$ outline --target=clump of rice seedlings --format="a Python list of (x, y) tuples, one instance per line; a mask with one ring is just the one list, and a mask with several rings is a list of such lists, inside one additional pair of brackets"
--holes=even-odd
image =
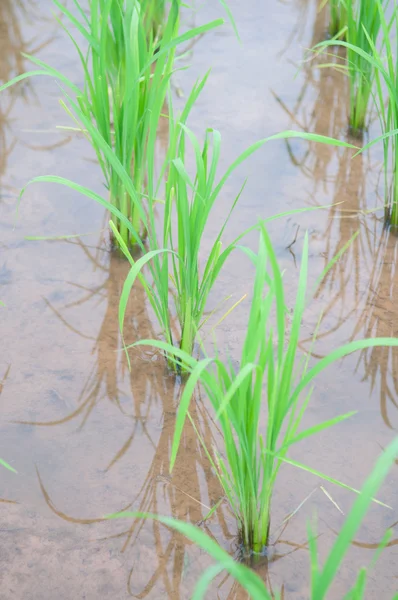
[[(398, 229), (398, 151), (397, 142), (398, 120), (398, 60), (397, 56), (398, 30), (397, 6), (394, 6), (392, 17), (388, 22), (384, 10), (385, 3), (381, 0), (374, 0), (377, 7), (380, 22), (382, 49), (378, 50), (372, 39), (368, 36), (369, 47), (367, 51), (351, 43), (337, 40), (334, 44), (343, 46), (359, 57), (363, 65), (367, 64), (374, 74), (374, 90), (373, 95), (382, 131), (382, 135), (378, 137), (362, 148), (361, 153), (380, 140), (383, 144), (384, 161), (385, 219), (394, 229)], [(392, 43), (390, 32), (395, 25), (395, 39)], [(386, 90), (388, 100), (386, 105), (384, 94)]]
[[(174, 465), (193, 391), (199, 379), (213, 407), (223, 439), (223, 450), (215, 454), (211, 448), (204, 448), (237, 520), (239, 539), (243, 554), (254, 556), (266, 552), (269, 537), (271, 502), (274, 487), (282, 461), (334, 482), (339, 483), (312, 469), (287, 458), (288, 450), (297, 442), (317, 433), (349, 416), (344, 415), (305, 430), (298, 431), (311, 395), (311, 388), (301, 402), (300, 395), (327, 366), (348, 354), (366, 347), (379, 346), (398, 346), (398, 339), (384, 338), (355, 341), (335, 350), (308, 369), (308, 359), (298, 364), (297, 353), (304, 310), (306, 306), (308, 259), (308, 237), (305, 237), (296, 301), (292, 317), (286, 307), (283, 279), (270, 239), (262, 223), (258, 256), (247, 251), (255, 263), (256, 271), (251, 308), (239, 368), (218, 358), (206, 358), (197, 362), (181, 351), (175, 351), (176, 356), (187, 365), (191, 373), (183, 392), (178, 412), (170, 463), (171, 471)], [(149, 344), (168, 351), (166, 343), (152, 341), (140, 341), (134, 345)], [(265, 407), (268, 415), (266, 428), (261, 425), (261, 417)], [(323, 276), (342, 252), (327, 266)]]
[[(113, 150), (127, 172), (131, 171), (133, 184), (140, 202), (144, 204), (147, 193), (147, 165), (150, 151), (149, 145), (149, 126), (157, 128), (166, 95), (168, 83), (172, 73), (175, 50), (179, 24), (179, 0), (173, 0), (160, 40), (154, 34), (152, 30), (148, 31), (146, 22), (153, 3), (146, 2), (144, 7), (139, 0), (126, 2), (117, 0), (93, 0), (90, 7), (90, 18), (86, 21), (79, 3), (75, 3), (80, 12), (79, 29), (89, 45), (90, 69), (75, 39), (67, 30), (80, 56), (85, 75), (85, 91), (78, 99), (80, 108), (85, 116), (93, 121), (101, 135)], [(89, 136), (95, 150), (110, 192), (110, 201), (130, 220), (136, 233), (132, 237), (124, 225), (116, 218), (114, 223), (124, 243), (130, 246), (145, 238), (146, 232), (139, 210), (115, 171), (96, 143), (93, 137)], [(68, 18), (71, 25), (76, 23), (76, 18), (69, 10), (54, 0), (56, 4)], [(169, 46), (168, 50), (160, 52)], [(155, 51), (157, 56), (154, 62)]]
[[(220, 19), (178, 35), (179, 17), (179, 0), (173, 0), (160, 39), (155, 38), (151, 32), (147, 35), (145, 17), (138, 0), (132, 0), (126, 3), (118, 0), (92, 0), (88, 18), (77, 0), (75, 0), (78, 18), (57, 0), (53, 0), (55, 4), (84, 37), (89, 46), (88, 57), (84, 56), (76, 39), (67, 31), (80, 57), (85, 79), (84, 89), (82, 91), (60, 72), (32, 56), (27, 57), (40, 69), (20, 75), (1, 87), (0, 91), (28, 77), (46, 75), (57, 78), (66, 88), (61, 104), (93, 146), (103, 173), (111, 205), (117, 210), (112, 213), (113, 224), (124, 244), (128, 246), (138, 244), (142, 249), (147, 230), (145, 223), (145, 209), (148, 198), (147, 187), (150, 172), (153, 178), (156, 135), (173, 69), (175, 49), (179, 45), (222, 24), (224, 20)], [(106, 146), (118, 160), (118, 166), (131, 176), (133, 191), (127, 189), (109, 157), (109, 152), (104, 152), (99, 140), (105, 140)], [(117, 214), (122, 214), (126, 219), (121, 219)], [(126, 222), (131, 223), (132, 227), (127, 227)]]
[[(372, 501), (386, 477), (398, 453), (398, 439), (395, 439), (379, 458), (373, 470), (355, 501), (336, 540), (333, 545), (323, 566), (319, 566), (316, 539), (311, 526), (308, 527), (309, 544), (311, 563), (311, 583), (309, 600), (324, 600), (337, 574), (346, 553), (367, 512)], [(206, 597), (207, 590), (213, 579), (223, 571), (227, 571), (249, 594), (252, 600), (280, 600), (285, 596), (277, 593), (270, 594), (263, 581), (255, 572), (244, 565), (236, 561), (211, 538), (198, 527), (188, 523), (170, 518), (146, 513), (126, 512), (109, 515), (109, 519), (122, 518), (134, 518), (153, 519), (158, 521), (166, 526), (179, 532), (210, 555), (214, 559), (215, 564), (206, 569), (196, 585), (192, 598), (198, 600)], [(355, 585), (345, 597), (354, 600), (362, 600), (365, 596), (367, 570), (364, 566), (359, 572)], [(378, 548), (372, 562), (372, 568), (391, 535), (391, 531), (388, 531)], [(397, 600), (398, 594), (395, 594), (393, 600)]]
[[(369, 103), (372, 94), (375, 66), (353, 48), (358, 48), (367, 54), (371, 53), (377, 42), (381, 26), (379, 6), (377, 0), (360, 0), (356, 2), (348, 1), (346, 5), (346, 19), (345, 34), (347, 54), (346, 65), (332, 65), (349, 75), (350, 103), (349, 124), (351, 132), (354, 136), (361, 136), (366, 127), (366, 121)], [(318, 44), (315, 48), (329, 47), (336, 45), (336, 39)], [(389, 0), (382, 0), (379, 5), (383, 7), (383, 12)], [(391, 21), (388, 25), (388, 30), (391, 26)]]

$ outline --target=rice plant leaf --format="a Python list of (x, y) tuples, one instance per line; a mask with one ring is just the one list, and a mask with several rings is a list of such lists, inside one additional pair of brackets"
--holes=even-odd
[(19, 82), (32, 77), (42, 75), (48, 75), (48, 72), (45, 70), (37, 70), (33, 71), (29, 71), (17, 76), (4, 84), (0, 86), (0, 92), (1, 92), (14, 85)]
[[(361, 494), (360, 490), (354, 488), (338, 480), (326, 475), (323, 473), (296, 461), (289, 459), (282, 455), (270, 452), (266, 449), (264, 449), (264, 452), (274, 456), (280, 460), (286, 463), (303, 470), (324, 480), (334, 484), (342, 488), (350, 491), (356, 494)], [(372, 497), (372, 501), (377, 504), (386, 508), (391, 509), (390, 506)]]
[(125, 314), (131, 290), (137, 277), (145, 265), (155, 257), (158, 255), (168, 253), (173, 253), (173, 251), (165, 249), (158, 249), (149, 251), (134, 263), (130, 270), (128, 275), (124, 283), (119, 303), (119, 323), (120, 331), (123, 332)]
[(63, 5), (57, 0), (52, 0), (53, 2), (59, 9), (70, 21), (76, 28), (85, 38), (94, 49), (98, 52), (99, 48), (96, 41), (85, 28), (78, 19), (76, 19), (72, 13)]
[(308, 370), (295, 389), (288, 404), (292, 405), (295, 400), (302, 390), (321, 372), (328, 366), (334, 362), (358, 350), (373, 347), (379, 347), (383, 346), (388, 347), (398, 347), (398, 339), (392, 338), (375, 338), (371, 339), (357, 340), (349, 343), (333, 351), (323, 358), (318, 361), (315, 366)]
[(18, 473), (17, 472), (15, 469), (2, 459), (0, 457), (0, 464), (8, 470), (14, 473)]
[(224, 413), (228, 405), (233, 397), (241, 386), (243, 382), (256, 368), (255, 364), (250, 363), (246, 364), (236, 377), (229, 388), (227, 393), (225, 394), (221, 403), (215, 416), (215, 421), (219, 420), (220, 416)]
[[(176, 418), (175, 428), (170, 457), (170, 473), (172, 472), (178, 451), (181, 437), (190, 402), (195, 388), (202, 375), (202, 374), (213, 361), (213, 359), (207, 358), (199, 362), (192, 371), (185, 385), (181, 398)], [(172, 353), (172, 348), (167, 351)]]
[(130, 348), (138, 346), (148, 346), (156, 348), (163, 351), (167, 353), (173, 353), (177, 359), (189, 365), (190, 368), (192, 369), (198, 364), (196, 360), (191, 356), (187, 353), (179, 348), (173, 346), (167, 342), (160, 340), (143, 339), (139, 340), (128, 346)]
[(278, 133), (258, 141), (253, 144), (238, 156), (229, 167), (214, 190), (213, 194), (216, 197), (233, 171), (244, 161), (261, 147), (270, 141), (294, 138), (321, 143), (323, 144), (349, 148), (359, 150), (358, 146), (326, 136), (315, 134), (291, 130), (286, 130), (286, 131)]
[(396, 137), (398, 134), (398, 129), (394, 129), (392, 130), (387, 132), (375, 138), (358, 150), (353, 156), (353, 158), (369, 149), (370, 148), (377, 143), (392, 137)]
[(351, 417), (355, 415), (359, 411), (352, 411), (350, 412), (339, 416), (323, 422), (319, 424), (309, 428), (301, 432), (296, 436), (292, 438), (289, 438), (288, 442), (281, 447), (278, 451), (279, 452), (285, 451), (288, 447), (306, 438), (318, 433)]
[(341, 257), (351, 245), (355, 240), (359, 234), (359, 230), (353, 234), (353, 235), (343, 246), (329, 262), (320, 275), (317, 279), (314, 289), (318, 288), (322, 281), (333, 266), (339, 261)]
[(62, 177), (50, 175), (38, 176), (31, 179), (21, 190), (19, 197), (19, 201), (20, 201), (28, 186), (34, 183), (44, 182), (61, 184), (94, 200), (103, 206), (122, 221), (129, 230), (134, 234), (136, 233), (129, 220), (112, 204), (104, 199), (99, 195), (87, 188)]
[(161, 57), (172, 49), (185, 42), (190, 40), (194, 37), (204, 34), (224, 24), (224, 19), (216, 19), (204, 25), (196, 27), (191, 29), (185, 33), (175, 38), (170, 42), (162, 45), (156, 53), (145, 65), (141, 71), (139, 76), (142, 77), (149, 67)]
[(225, 566), (221, 563), (210, 566), (206, 569), (198, 581), (195, 586), (194, 592), (190, 600), (201, 600), (204, 598), (207, 591), (213, 579), (223, 571)]

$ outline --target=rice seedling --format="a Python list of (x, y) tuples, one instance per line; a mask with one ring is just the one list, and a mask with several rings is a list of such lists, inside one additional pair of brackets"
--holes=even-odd
[[(80, 57), (85, 79), (84, 90), (81, 90), (60, 72), (32, 56), (26, 56), (40, 69), (22, 74), (0, 87), (1, 91), (22, 80), (37, 75), (54, 76), (66, 89), (61, 105), (77, 124), (78, 130), (84, 133), (95, 150), (109, 193), (110, 202), (117, 210), (112, 213), (113, 224), (126, 246), (137, 244), (143, 249), (142, 240), (146, 237), (145, 214), (148, 179), (154, 175), (156, 133), (173, 70), (175, 49), (179, 45), (222, 24), (224, 20), (218, 19), (178, 35), (179, 17), (179, 0), (173, 0), (160, 39), (146, 33), (145, 16), (137, 0), (125, 3), (118, 0), (93, 0), (90, 5), (90, 18), (86, 16), (79, 2), (75, 1), (79, 17), (75, 16), (57, 0), (53, 0), (55, 4), (82, 35), (90, 47), (86, 59), (77, 41), (68, 28), (66, 30)], [(111, 149), (126, 173), (131, 174), (132, 187), (128, 191), (109, 157), (98, 142), (99, 138), (105, 140), (107, 149)], [(126, 219), (118, 217), (120, 212)], [(127, 221), (133, 226), (129, 229)]]
[[(375, 90), (372, 94), (374, 98), (382, 132), (382, 135), (373, 140), (359, 151), (363, 152), (377, 142), (382, 141), (383, 145), (384, 163), (385, 217), (386, 223), (390, 224), (396, 230), (398, 226), (398, 150), (397, 143), (398, 121), (398, 58), (397, 49), (398, 31), (397, 4), (394, 7), (391, 19), (387, 20), (384, 9), (385, 3), (381, 0), (374, 0), (378, 11), (378, 17), (380, 21), (382, 47), (379, 51), (370, 35), (366, 36), (369, 44), (368, 51), (349, 42), (335, 40), (333, 44), (342, 46), (359, 57), (361, 62), (357, 61), (358, 66), (367, 64), (373, 70)], [(395, 39), (394, 46), (391, 39), (390, 30), (395, 27)], [(386, 106), (384, 95), (385, 89), (388, 97), (388, 101)], [(332, 42), (323, 42), (322, 46), (330, 45)]]
[[(310, 468), (287, 458), (287, 452), (295, 443), (339, 422), (352, 414), (343, 415), (300, 432), (298, 430), (311, 395), (311, 388), (301, 403), (300, 396), (316, 376), (332, 363), (350, 353), (367, 347), (382, 346), (398, 346), (398, 340), (390, 338), (371, 339), (355, 341), (333, 351), (315, 364), (312, 368), (308, 368), (308, 358), (297, 365), (297, 351), (303, 314), (306, 305), (308, 258), (308, 237), (305, 238), (296, 301), (289, 329), (287, 325), (290, 315), (286, 308), (283, 279), (270, 239), (262, 223), (258, 256), (246, 250), (257, 266), (251, 308), (239, 368), (234, 368), (231, 362), (225, 363), (217, 355), (215, 359), (206, 358), (197, 362), (182, 351), (174, 351), (176, 356), (192, 371), (183, 392), (176, 421), (175, 433), (169, 468), (173, 469), (190, 403), (196, 384), (200, 380), (213, 407), (223, 438), (223, 452), (215, 454), (211, 448), (204, 448), (238, 522), (238, 536), (244, 554), (255, 555), (266, 551), (269, 536), (271, 500), (276, 479), (282, 462), (304, 469), (331, 482), (348, 487)], [(171, 352), (163, 341), (137, 341), (136, 346), (146, 344)], [(267, 425), (264, 432), (260, 422), (264, 404), (268, 414)], [(345, 250), (344, 247), (325, 269), (323, 276)]]
[[(91, 70), (87, 65), (87, 61), (69, 30), (69, 34), (79, 54), (85, 74), (85, 93), (78, 98), (79, 106), (86, 117), (92, 119), (98, 130), (116, 154), (127, 172), (132, 172), (132, 179), (140, 203), (146, 198), (147, 164), (153, 150), (148, 146), (155, 138), (149, 135), (149, 127), (157, 128), (166, 95), (168, 83), (172, 73), (176, 43), (172, 43), (178, 35), (179, 19), (179, 0), (173, 0), (160, 40), (147, 27), (147, 19), (153, 17), (155, 9), (159, 12), (158, 2), (148, 1), (144, 3), (134, 0), (125, 3), (118, 0), (94, 0), (90, 7), (90, 20), (85, 22), (81, 6), (76, 2), (80, 14), (79, 29), (88, 43), (91, 59)], [(110, 192), (110, 200), (132, 223), (135, 233), (133, 237), (118, 219), (113, 221), (125, 244), (134, 244), (147, 235), (139, 211), (120, 179), (98, 147), (94, 138), (90, 135), (90, 141), (95, 150)], [(68, 9), (55, 0), (56, 4), (73, 25), (77, 20)], [(169, 51), (161, 51), (169, 46)]]
[[(217, 183), (216, 176), (221, 150), (221, 135), (217, 130), (207, 129), (202, 147), (194, 134), (185, 125), (186, 116), (184, 112), (179, 122), (175, 122), (171, 107), (169, 155), (166, 161), (168, 172), (165, 189), (165, 207), (162, 239), (157, 236), (154, 220), (150, 225), (150, 251), (135, 263), (127, 248), (121, 245), (132, 265), (130, 273), (126, 280), (120, 302), (119, 320), (121, 330), (123, 330), (126, 303), (137, 276), (145, 283), (149, 299), (161, 326), (165, 340), (171, 346), (176, 346), (192, 357), (195, 343), (205, 322), (204, 313), (208, 297), (226, 260), (244, 233), (223, 249), (221, 239), (229, 219), (242, 193), (244, 185), (231, 204), (231, 208), (212, 245), (208, 258), (200, 270), (200, 250), (202, 246), (202, 238), (214, 204), (231, 173), (247, 158), (264, 144), (272, 140), (298, 137), (328, 143), (344, 144), (322, 136), (290, 131), (280, 133), (253, 144), (234, 161)], [(179, 326), (179, 338), (175, 339), (170, 326), (169, 281), (173, 284), (173, 294)], [(187, 140), (191, 143), (194, 152), (196, 164), (194, 176), (190, 176), (185, 167), (185, 150)], [(184, 370), (184, 364), (174, 360), (173, 353), (167, 355), (171, 369)], [(153, 280), (153, 286), (145, 277), (142, 270), (145, 265), (149, 265)], [(173, 214), (177, 220), (177, 226), (173, 229)], [(230, 307), (224, 316), (232, 312)]]
[[(316, 541), (312, 526), (308, 526), (308, 532), (311, 562), (311, 573), (310, 600), (324, 600), (337, 574), (346, 553), (355, 535), (359, 528), (374, 497), (388, 473), (398, 453), (398, 438), (388, 446), (379, 458), (372, 472), (365, 482), (349, 513), (339, 534), (328, 555), (323, 567), (319, 565)], [(212, 539), (198, 527), (191, 524), (166, 517), (144, 513), (128, 512), (124, 512), (110, 515), (109, 519), (122, 518), (136, 518), (153, 519), (181, 533), (211, 556), (216, 562), (203, 573), (195, 588), (192, 599), (197, 600), (204, 598), (211, 581), (221, 572), (225, 570), (237, 580), (240, 584), (250, 595), (253, 600), (279, 600), (284, 596), (277, 594), (271, 595), (261, 578), (252, 570), (235, 560)], [(364, 566), (359, 572), (356, 583), (345, 598), (352, 600), (362, 600), (365, 593), (367, 570)], [(371, 566), (372, 568), (391, 534), (390, 530), (384, 538), (373, 558)], [(398, 594), (394, 594), (393, 600), (398, 600)]]
[[(366, 128), (366, 121), (369, 103), (372, 93), (374, 78), (374, 66), (360, 54), (355, 51), (351, 46), (356, 47), (367, 53), (372, 53), (372, 48), (376, 46), (381, 26), (379, 8), (376, 0), (359, 0), (355, 3), (351, 0), (346, 3), (346, 13), (345, 38), (348, 43), (346, 47), (347, 51), (347, 58), (346, 65), (331, 65), (335, 68), (339, 69), (348, 74), (350, 93), (350, 103), (349, 124), (352, 135), (360, 136)], [(326, 46), (335, 45), (335, 40), (321, 43), (315, 47), (320, 48)], [(384, 12), (390, 0), (381, 0), (380, 4)], [(393, 21), (390, 21), (388, 27), (389, 30)]]

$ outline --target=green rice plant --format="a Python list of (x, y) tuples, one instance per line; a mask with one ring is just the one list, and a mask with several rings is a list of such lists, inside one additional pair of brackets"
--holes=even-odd
[[(371, 474), (365, 482), (349, 513), (339, 534), (328, 555), (323, 567), (319, 566), (316, 539), (311, 526), (308, 527), (309, 542), (311, 562), (311, 583), (309, 600), (324, 600), (337, 574), (346, 553), (368, 510), (373, 499), (388, 473), (398, 453), (398, 438), (388, 446), (379, 458)], [(124, 512), (110, 515), (109, 519), (122, 518), (134, 518), (155, 519), (162, 523), (168, 528), (178, 531), (206, 552), (215, 560), (216, 564), (206, 569), (197, 584), (191, 600), (200, 600), (206, 597), (206, 592), (212, 580), (221, 572), (225, 570), (236, 579), (245, 590), (249, 593), (252, 600), (279, 600), (284, 596), (277, 594), (271, 595), (260, 577), (253, 571), (244, 565), (236, 561), (212, 539), (199, 528), (191, 524), (166, 517), (144, 513)], [(367, 572), (367, 568), (362, 568), (359, 573), (353, 589), (345, 596), (346, 600), (360, 600), (364, 599)], [(372, 567), (392, 533), (388, 531), (378, 549), (372, 562)], [(398, 594), (394, 594), (393, 600), (398, 600)]]
[[(283, 278), (269, 237), (262, 223), (258, 256), (246, 249), (256, 266), (253, 296), (246, 335), (238, 368), (218, 357), (196, 361), (183, 352), (174, 350), (175, 355), (192, 371), (182, 394), (176, 421), (175, 435), (171, 452), (170, 469), (173, 469), (190, 403), (197, 382), (201, 381), (215, 412), (215, 418), (222, 433), (223, 449), (218, 453), (209, 448), (204, 448), (238, 522), (238, 535), (243, 553), (255, 555), (266, 551), (269, 536), (271, 503), (274, 486), (282, 461), (345, 487), (349, 487), (287, 457), (288, 451), (295, 443), (339, 422), (354, 413), (341, 416), (299, 432), (299, 428), (311, 395), (311, 387), (301, 402), (301, 394), (326, 367), (348, 354), (363, 348), (375, 346), (398, 346), (398, 339), (383, 338), (354, 341), (333, 351), (309, 369), (307, 359), (298, 363), (297, 354), (303, 313), (306, 306), (308, 259), (308, 237), (305, 236), (297, 294), (293, 315), (286, 308)], [(168, 352), (172, 351), (163, 341), (137, 341), (136, 345), (149, 344)], [(269, 416), (265, 430), (261, 424), (261, 417), (265, 407)], [(345, 250), (345, 246), (324, 270), (323, 276)]]
[[(366, 35), (369, 46), (367, 51), (349, 42), (335, 40), (333, 44), (342, 46), (359, 57), (357, 61), (358, 66), (367, 64), (374, 74), (374, 86), (375, 90), (372, 94), (377, 108), (382, 134), (361, 149), (361, 153), (377, 142), (382, 141), (383, 145), (384, 163), (385, 215), (386, 222), (396, 229), (398, 228), (398, 149), (397, 145), (398, 119), (398, 23), (397, 4), (394, 7), (391, 19), (387, 20), (384, 9), (385, 3), (381, 0), (374, 0), (377, 7), (381, 31), (382, 47), (379, 51), (370, 36)], [(395, 28), (394, 42), (390, 33), (392, 28)], [(322, 47), (332, 44), (330, 42), (323, 42)], [(387, 94), (388, 102), (385, 102), (385, 90)]]
[[(175, 50), (179, 24), (179, 0), (173, 0), (163, 32), (161, 40), (148, 31), (146, 21), (152, 10), (152, 3), (147, 2), (144, 8), (138, 0), (95, 0), (91, 2), (89, 22), (85, 22), (81, 7), (77, 0), (75, 3), (80, 12), (79, 29), (88, 43), (91, 62), (90, 69), (85, 57), (80, 50), (76, 39), (68, 32), (79, 54), (85, 74), (85, 91), (78, 99), (79, 105), (85, 115), (92, 120), (108, 144), (115, 152), (127, 172), (131, 170), (133, 182), (138, 196), (142, 204), (146, 196), (147, 164), (150, 151), (148, 143), (155, 138), (149, 136), (149, 126), (157, 128), (166, 95), (168, 83), (172, 73)], [(95, 150), (110, 192), (110, 200), (131, 222), (136, 233), (132, 238), (124, 225), (117, 219), (113, 222), (125, 244), (130, 245), (145, 237), (146, 232), (138, 209), (109, 162), (97, 146), (93, 137), (89, 136)], [(54, 1), (72, 25), (76, 25), (76, 17), (58, 1)], [(169, 50), (165, 52), (158, 52), (168, 46)], [(156, 50), (157, 58), (153, 61)]]
[[(154, 174), (156, 134), (172, 73), (175, 50), (177, 46), (222, 24), (224, 20), (220, 19), (178, 35), (179, 17), (179, 0), (173, 0), (160, 40), (146, 34), (145, 17), (137, 0), (126, 2), (115, 0), (92, 0), (88, 19), (77, 0), (74, 3), (80, 18), (75, 16), (57, 0), (53, 0), (69, 21), (84, 37), (89, 46), (88, 56), (84, 56), (76, 39), (67, 31), (80, 57), (85, 78), (84, 90), (81, 90), (60, 72), (32, 56), (27, 56), (39, 69), (21, 75), (1, 86), (0, 91), (26, 78), (38, 75), (54, 76), (66, 89), (61, 104), (88, 138), (96, 153), (110, 197), (110, 203), (118, 210), (113, 213), (113, 224), (126, 246), (137, 244), (143, 249), (142, 240), (146, 237), (145, 210), (149, 173)], [(98, 142), (99, 138), (105, 140), (107, 149), (111, 148), (125, 172), (131, 175), (134, 192), (128, 191), (109, 157)], [(118, 217), (119, 212), (133, 225), (128, 229), (125, 220)]]
[[(355, 51), (352, 46), (358, 48), (367, 53), (372, 53), (372, 48), (376, 46), (381, 26), (380, 14), (377, 0), (359, 0), (355, 2), (351, 0), (346, 3), (346, 25), (344, 30), (347, 43), (347, 58), (346, 65), (331, 65), (348, 74), (350, 93), (350, 103), (349, 126), (353, 135), (360, 136), (366, 128), (366, 119), (374, 81), (374, 66), (360, 54)], [(319, 43), (315, 48), (319, 49), (335, 44), (335, 40)], [(381, 0), (380, 4), (383, 9), (383, 14), (390, 0)], [(388, 25), (389, 30), (391, 26), (392, 21)]]
[[(171, 100), (169, 153), (165, 163), (168, 170), (165, 189), (165, 204), (162, 236), (157, 235), (155, 223), (151, 221), (149, 239), (150, 251), (135, 263), (127, 248), (120, 243), (132, 265), (129, 275), (126, 280), (120, 300), (119, 320), (122, 331), (128, 297), (137, 277), (143, 282), (167, 343), (171, 346), (176, 347), (191, 356), (203, 325), (207, 320), (204, 315), (208, 297), (225, 262), (244, 233), (223, 249), (221, 240), (226, 226), (243, 190), (244, 185), (231, 203), (231, 207), (214, 240), (208, 257), (200, 270), (200, 254), (203, 236), (214, 204), (232, 172), (248, 157), (266, 143), (273, 140), (299, 137), (324, 143), (345, 144), (322, 136), (290, 131), (280, 133), (253, 144), (234, 161), (220, 179), (216, 179), (221, 149), (221, 134), (213, 129), (207, 129), (201, 146), (195, 135), (185, 126), (186, 114), (178, 121), (173, 117)], [(170, 323), (170, 298), (168, 290), (170, 280), (172, 282), (175, 311), (179, 324), (179, 338), (174, 339)], [(186, 169), (185, 151), (187, 140), (191, 144), (195, 157), (195, 172), (192, 178)], [(172, 352), (166, 354), (171, 369), (184, 370), (184, 364), (175, 360)], [(146, 278), (143, 269), (146, 264), (150, 266), (153, 284)], [(178, 224), (173, 229), (173, 215)]]

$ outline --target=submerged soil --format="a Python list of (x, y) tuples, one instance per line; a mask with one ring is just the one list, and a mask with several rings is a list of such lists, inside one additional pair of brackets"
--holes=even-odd
[[(128, 265), (109, 251), (103, 210), (92, 202), (61, 186), (36, 184), (28, 188), (16, 219), (17, 192), (35, 175), (52, 174), (65, 176), (102, 193), (101, 172), (86, 141), (56, 126), (70, 124), (58, 103), (60, 91), (53, 79), (36, 78), (0, 97), (0, 296), (6, 307), (1, 309), (0, 393), (0, 456), (12, 464), (19, 475), (1, 470), (0, 533), (1, 598), (32, 600), (156, 598), (188, 599), (209, 558), (183, 537), (154, 522), (134, 518), (104, 522), (102, 516), (123, 509), (160, 513), (198, 524), (222, 495), (192, 428), (188, 427), (172, 478), (167, 465), (181, 386), (165, 372), (162, 358), (149, 349), (131, 353), (132, 371), (121, 352), (117, 321), (118, 299)], [(379, 183), (381, 151), (377, 148), (352, 162), (352, 151), (296, 141), (265, 144), (230, 180), (214, 210), (205, 241), (205, 253), (246, 176), (249, 182), (226, 231), (226, 242), (259, 219), (293, 208), (330, 205), (323, 209), (274, 221), (269, 229), (285, 274), (288, 304), (292, 307), (305, 230), (310, 234), (310, 285), (314, 285), (327, 262), (359, 229), (359, 235), (319, 287), (304, 320), (302, 347), (306, 349), (321, 311), (325, 312), (314, 359), (352, 338), (398, 335), (397, 239), (383, 229)], [(212, 67), (212, 73), (189, 123), (199, 135), (209, 125), (223, 133), (223, 169), (253, 141), (290, 127), (343, 138), (347, 133), (347, 84), (340, 74), (312, 63), (301, 63), (306, 49), (324, 37), (327, 19), (314, 0), (229, 0), (243, 44), (239, 45), (229, 25), (196, 42), (185, 61), (192, 66), (175, 77), (177, 107), (196, 79)], [(345, 359), (318, 377), (304, 425), (308, 426), (355, 409), (359, 414), (292, 450), (293, 458), (359, 488), (382, 450), (395, 435), (398, 422), (397, 351), (374, 348)], [(320, 559), (324, 559), (344, 520), (335, 503), (346, 514), (354, 497), (349, 493), (325, 483), (332, 504), (315, 477), (287, 466), (281, 470), (272, 505), (272, 546), (269, 564), (258, 568), (273, 590), (282, 589), (287, 600), (307, 600), (309, 591), (309, 559), (306, 525), (316, 513)], [(79, 84), (82, 71), (69, 41), (53, 19), (50, 0), (2, 0), (0, 4), (0, 81), (31, 68), (19, 53), (32, 53), (62, 70)], [(360, 566), (368, 564), (386, 529), (398, 521), (397, 493), (398, 469), (394, 467), (378, 495), (392, 510), (373, 505), (341, 568), (330, 597), (340, 599), (353, 583)], [(218, 344), (238, 361), (247, 319), (253, 274), (244, 255), (237, 253), (228, 261), (211, 299), (210, 309), (231, 292), (235, 301), (247, 292), (248, 298), (216, 329)], [(369, 578), (367, 598), (390, 598), (398, 586), (397, 529)], [(126, 341), (159, 335), (142, 290), (137, 286), (130, 300)], [(203, 526), (227, 551), (236, 552), (234, 519), (224, 502)], [(219, 439), (206, 398), (197, 397), (192, 417), (210, 445)], [(230, 577), (217, 577), (207, 598), (246, 598)], [(191, 26), (220, 16), (219, 3), (209, 0), (185, 18)], [(24, 237), (66, 235), (86, 235), (51, 241), (28, 241)], [(311, 495), (285, 528), (280, 523)], [(252, 233), (244, 241), (255, 251), (258, 237)]]

